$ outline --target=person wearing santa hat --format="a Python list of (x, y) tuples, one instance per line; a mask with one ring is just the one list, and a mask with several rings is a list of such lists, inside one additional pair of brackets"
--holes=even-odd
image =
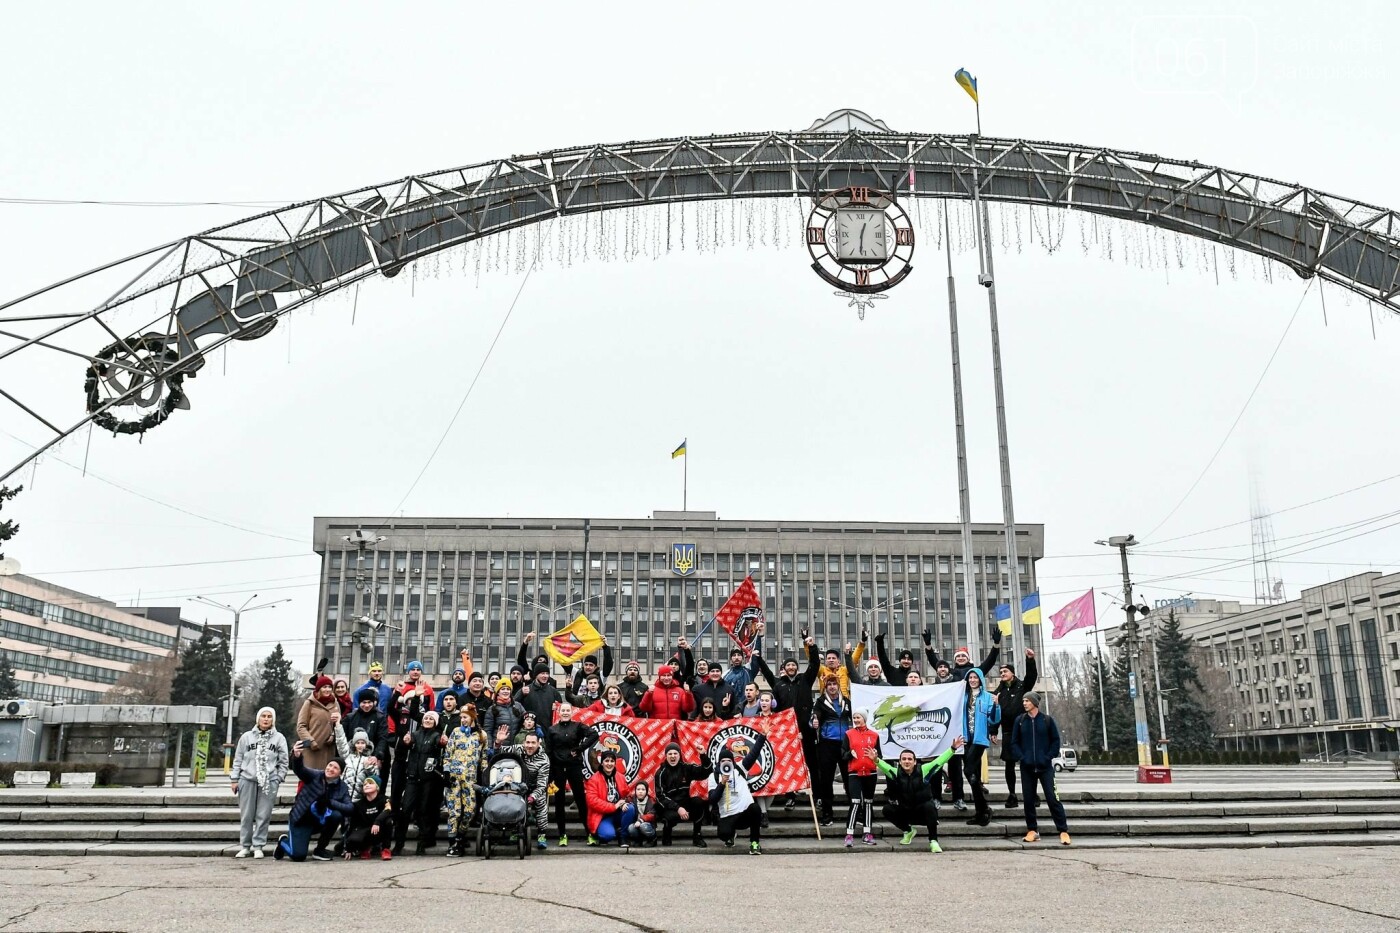
[(695, 698), (689, 690), (675, 680), (672, 665), (662, 665), (658, 670), (657, 679), (653, 687), (646, 691), (640, 701), (640, 711), (647, 717), (655, 719), (683, 719), (695, 710)]
[(296, 726), (296, 737), (304, 742), (303, 748), (304, 766), (315, 770), (323, 770), (336, 755), (333, 732), (341, 717), (340, 705), (335, 696), (331, 679), (320, 674), (316, 679), (314, 692), (303, 704), (298, 714)]

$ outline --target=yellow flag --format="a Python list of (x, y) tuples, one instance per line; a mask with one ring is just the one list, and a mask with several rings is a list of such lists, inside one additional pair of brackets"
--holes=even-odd
[(964, 68), (957, 70), (954, 76), (956, 81), (975, 102), (980, 102), (979, 99), (976, 78)]
[(577, 618), (562, 629), (548, 636), (543, 642), (542, 646), (547, 654), (562, 666), (569, 666), (579, 662), (588, 655), (596, 652), (603, 647), (605, 640), (584, 614), (580, 614)]

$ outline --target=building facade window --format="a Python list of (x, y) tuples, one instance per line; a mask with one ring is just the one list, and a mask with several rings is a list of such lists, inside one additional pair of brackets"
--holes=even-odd
[(1335, 720), (1339, 718), (1336, 690), (1333, 674), (1333, 665), (1328, 634), (1325, 630), (1319, 630), (1314, 633), (1313, 640), (1317, 655), (1318, 665), (1318, 680), (1321, 690), (1323, 702), (1323, 717), (1327, 720)]
[(1343, 690), (1348, 719), (1358, 719), (1364, 716), (1354, 643), (1350, 624), (1337, 625), (1337, 651), (1342, 673)]
[(1360, 622), (1363, 655), (1373, 717), (1384, 718), (1389, 716), (1388, 703), (1384, 681), (1376, 622), (1372, 619)]

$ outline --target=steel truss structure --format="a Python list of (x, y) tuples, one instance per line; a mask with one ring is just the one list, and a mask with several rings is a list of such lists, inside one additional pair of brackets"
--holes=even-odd
[[(257, 339), (296, 308), (371, 275), (395, 276), (407, 265), (435, 252), (554, 218), (638, 206), (753, 198), (814, 198), (835, 188), (861, 184), (902, 197), (982, 200), (1080, 210), (1203, 238), (1282, 263), (1303, 277), (1318, 277), (1400, 312), (1400, 217), (1392, 210), (1237, 171), (1149, 154), (1053, 142), (898, 132), (858, 111), (839, 111), (801, 131), (687, 137), (561, 149), (423, 174), (287, 206), (134, 254), (0, 305), (0, 359), (44, 349), (86, 361), (86, 410), (76, 422), (44, 415), (49, 399), (26, 399), (0, 385), (0, 396), (43, 425), (51, 436), (0, 480), (88, 423), (119, 433), (142, 433), (187, 404), (182, 380), (200, 370), (210, 352), (234, 340)], [(124, 267), (141, 268), (122, 289), (92, 310), (33, 315), (25, 305), (69, 283)], [(119, 312), (159, 292), (160, 315), (135, 329), (112, 326)], [(75, 327), (100, 327), (106, 347), (74, 346)], [(138, 420), (118, 419), (116, 409), (137, 410)]]

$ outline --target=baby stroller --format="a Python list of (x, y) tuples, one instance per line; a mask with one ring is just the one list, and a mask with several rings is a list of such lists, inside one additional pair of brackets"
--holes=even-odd
[(528, 811), (526, 800), (528, 787), (525, 783), (525, 770), (522, 762), (515, 754), (497, 753), (492, 759), (489, 769), (487, 786), (483, 787), (482, 817), (476, 840), (476, 855), (489, 859), (502, 846), (515, 846), (519, 859), (524, 859), (529, 854)]

